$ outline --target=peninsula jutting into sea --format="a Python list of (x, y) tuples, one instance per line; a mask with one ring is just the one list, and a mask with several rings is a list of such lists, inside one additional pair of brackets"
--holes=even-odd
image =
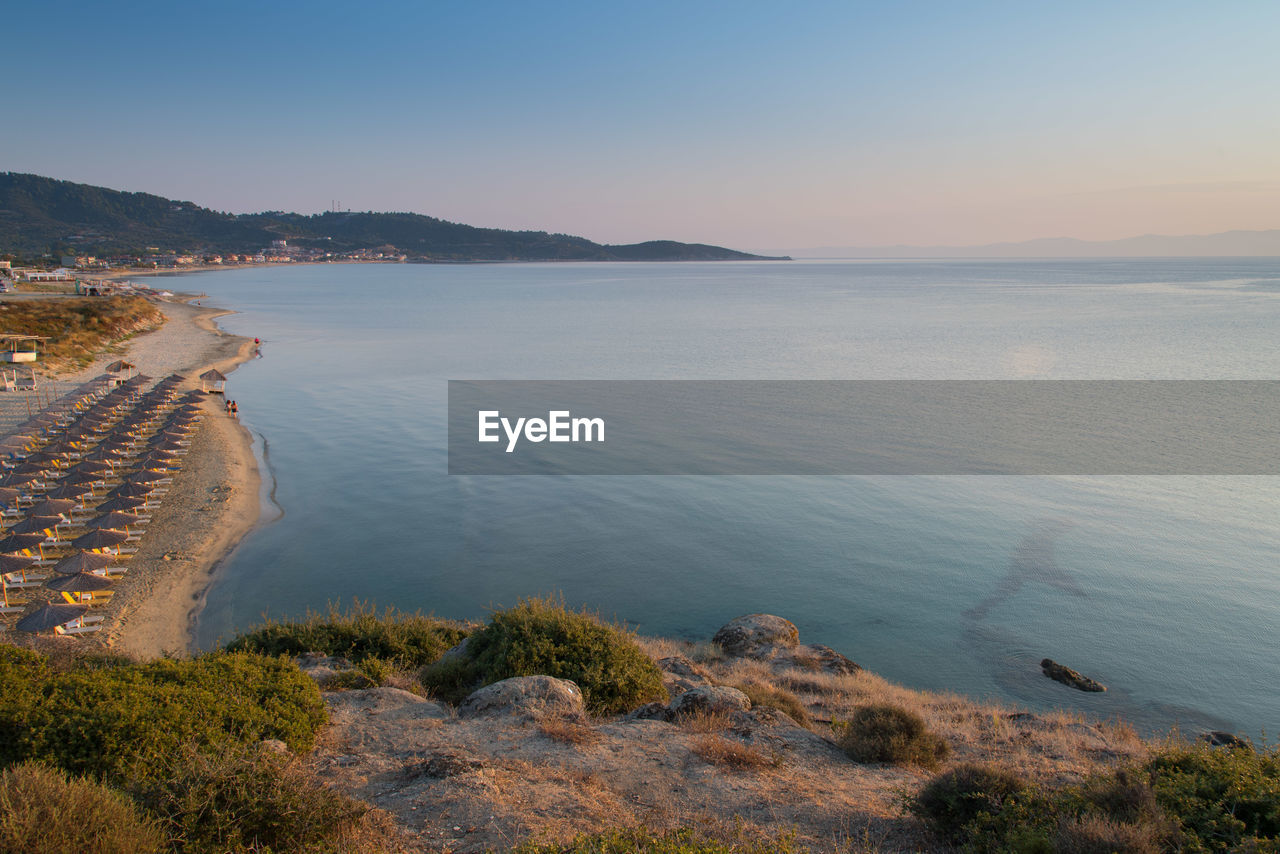
[(0, 247), (24, 260), (72, 258), (83, 270), (96, 271), (125, 266), (189, 267), (202, 264), (349, 261), (479, 262), (516, 261), (690, 261), (789, 260), (785, 257), (768, 257), (707, 245), (658, 240), (626, 245), (604, 245), (571, 235), (474, 227), (418, 214), (333, 211), (315, 215), (275, 212), (236, 215), (210, 210), (188, 201), (176, 201), (140, 192), (125, 192), (38, 176), (10, 172), (0, 175)]

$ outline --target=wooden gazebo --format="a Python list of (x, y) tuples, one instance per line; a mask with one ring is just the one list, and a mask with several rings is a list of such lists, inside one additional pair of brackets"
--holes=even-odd
[(49, 337), (19, 334), (0, 333), (0, 360), (11, 363), (28, 362), (35, 362), (38, 357), (40, 347)]
[(215, 369), (211, 369), (199, 375), (202, 385), (202, 390), (207, 393), (220, 394), (225, 394), (225, 386), (227, 379), (225, 375)]

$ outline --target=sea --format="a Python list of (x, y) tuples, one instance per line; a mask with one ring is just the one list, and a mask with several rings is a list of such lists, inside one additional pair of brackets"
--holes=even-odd
[[(255, 441), (264, 472), (264, 520), (221, 565), (198, 622), (198, 644), (208, 649), (267, 618), (288, 619), (354, 603), (474, 620), (527, 596), (552, 594), (645, 633), (705, 641), (734, 616), (764, 611), (793, 620), (804, 642), (826, 644), (892, 681), (1037, 709), (1065, 708), (1127, 721), (1145, 733), (1226, 729), (1262, 738), (1280, 728), (1280, 477), (1255, 475), (767, 475), (449, 475), (447, 461), (447, 388), (452, 380), (1280, 379), (1280, 259), (1204, 259), (813, 261), (776, 262), (307, 265), (197, 273), (165, 283), (237, 312), (219, 321), (230, 332), (262, 339), (261, 355), (233, 372), (227, 387)], [(1085, 694), (1044, 678), (1038, 663), (1048, 656), (1110, 686), (1104, 694)]]

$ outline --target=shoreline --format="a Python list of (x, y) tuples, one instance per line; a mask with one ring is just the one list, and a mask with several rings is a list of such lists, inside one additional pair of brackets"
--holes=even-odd
[[(205, 404), (206, 416), (178, 477), (160, 509), (169, 511), (149, 531), (129, 573), (142, 569), (144, 581), (121, 606), (115, 629), (105, 640), (108, 647), (136, 657), (153, 658), (166, 653), (194, 653), (196, 623), (218, 568), (259, 521), (261, 477), (248, 428), (221, 410), (222, 396), (210, 395)], [(187, 372), (194, 376), (212, 367), (228, 375), (253, 356), (253, 340), (223, 332), (214, 321), (235, 311), (203, 306), (188, 321), (200, 332), (237, 345), (234, 353), (209, 363), (191, 367)], [(193, 296), (182, 299), (188, 305)]]

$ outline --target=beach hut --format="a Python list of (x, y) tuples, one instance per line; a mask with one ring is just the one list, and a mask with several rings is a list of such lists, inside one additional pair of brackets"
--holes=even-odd
[(202, 385), (202, 389), (205, 393), (220, 394), (225, 394), (226, 376), (215, 369), (211, 369), (199, 375)]
[(122, 360), (117, 360), (108, 365), (104, 369), (109, 377), (109, 384), (115, 386), (120, 385), (126, 382), (133, 374), (136, 370), (137, 366), (135, 364)]
[(20, 334), (0, 334), (0, 360), (11, 363), (28, 362), (35, 362), (38, 357), (39, 348), (49, 337)]

